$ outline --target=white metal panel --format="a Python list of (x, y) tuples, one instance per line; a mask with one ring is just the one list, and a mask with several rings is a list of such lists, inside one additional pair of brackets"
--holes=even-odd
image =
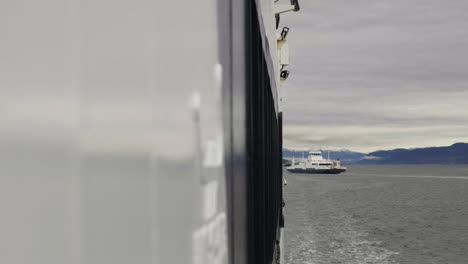
[(281, 41), (283, 42), (279, 49), (279, 63), (282, 67), (283, 66), (289, 65), (289, 46), (287, 42), (288, 41)]
[(224, 173), (221, 154), (223, 147), (221, 120), (220, 93), (216, 1), (91, 0), (46, 0), (42, 1), (19, 0), (0, 2), (0, 149), (0, 206), (2, 214), (0, 221), (0, 263), (42, 263), (52, 264), (75, 263), (201, 263), (194, 260), (216, 263), (227, 263)]
[[(274, 0), (256, 0), (257, 7), (259, 11), (258, 13), (258, 17), (263, 40), (263, 49), (265, 56), (271, 81), (272, 94), (274, 95), (275, 103), (275, 108), (277, 112), (282, 112), (282, 108), (281, 104), (282, 96), (280, 77), (281, 64), (289, 64), (289, 58), (286, 59), (286, 53), (289, 57), (289, 50), (284, 53), (277, 51), (277, 31), (276, 27), (275, 14), (284, 14), (285, 12), (294, 11), (294, 7), (291, 5), (286, 5), (278, 3), (276, 5)], [(287, 61), (287, 63), (279, 63), (282, 61)], [(280, 30), (282, 29), (282, 25), (280, 24)]]
[(274, 13), (274, 0), (256, 0), (258, 11), (259, 22), (263, 40), (263, 50), (265, 54), (266, 62), (268, 67), (271, 84), (272, 93), (275, 100), (275, 109), (279, 112), (279, 100), (280, 76), (280, 69), (278, 64), (279, 60), (277, 52), (276, 25)]

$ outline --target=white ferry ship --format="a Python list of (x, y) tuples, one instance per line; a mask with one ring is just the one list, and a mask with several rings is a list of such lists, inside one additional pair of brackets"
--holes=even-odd
[(347, 169), (346, 167), (342, 167), (339, 160), (334, 161), (329, 159), (324, 159), (320, 151), (310, 151), (307, 159), (301, 159), (300, 161), (296, 162), (295, 158), (293, 158), (292, 165), (286, 169), (292, 173), (300, 173), (321, 174), (338, 174), (346, 171)]

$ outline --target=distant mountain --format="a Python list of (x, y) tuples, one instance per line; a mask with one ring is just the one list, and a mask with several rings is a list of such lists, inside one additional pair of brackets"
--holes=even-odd
[(445, 147), (434, 147), (411, 149), (397, 149), (385, 151), (380, 151), (372, 152), (365, 156), (358, 164), (468, 164), (468, 143), (458, 143)]
[[(361, 160), (363, 160), (361, 159), (367, 155), (359, 152), (355, 152), (347, 150), (334, 151), (330, 150), (330, 159), (335, 160), (339, 159), (344, 164), (350, 164), (355, 163)], [(304, 157), (308, 157), (308, 151), (300, 152), (302, 151), (293, 151), (289, 149), (283, 149), (283, 157), (286, 158), (292, 158), (293, 156), (297, 158), (302, 158), (304, 152)], [(321, 151), (324, 158), (328, 158), (328, 150), (319, 150)]]

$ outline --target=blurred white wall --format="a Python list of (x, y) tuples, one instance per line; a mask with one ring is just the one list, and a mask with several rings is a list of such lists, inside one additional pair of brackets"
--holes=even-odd
[(222, 154), (222, 136), (220, 98), (220, 68), (218, 61), (217, 1), (85, 0), (4, 0), (0, 5), (0, 263), (18, 264), (109, 263), (223, 263), (227, 261), (226, 242), (225, 194)]

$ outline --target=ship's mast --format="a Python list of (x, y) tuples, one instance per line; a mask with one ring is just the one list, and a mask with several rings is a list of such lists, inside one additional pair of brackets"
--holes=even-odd
[(295, 150), (293, 150), (293, 155), (292, 166), (296, 165), (295, 164)]

